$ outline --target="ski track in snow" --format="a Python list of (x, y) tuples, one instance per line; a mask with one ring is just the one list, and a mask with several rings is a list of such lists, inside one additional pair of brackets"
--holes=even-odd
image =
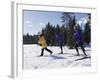
[(63, 47), (63, 50), (64, 54), (58, 54), (60, 53), (60, 49), (59, 47), (51, 46), (53, 47), (49, 47), (47, 48), (53, 51), (53, 52), (52, 56), (49, 52), (45, 51), (44, 52), (44, 56), (40, 57), (39, 56), (41, 53), (41, 47), (37, 45), (24, 45), (24, 50), (23, 48), (24, 56), (24, 69), (46, 69), (51, 68), (49, 69), (54, 68), (60, 68), (75, 67), (90, 67), (91, 65), (91, 49), (89, 47), (85, 48), (86, 52), (86, 55), (87, 53), (88, 57), (84, 58), (84, 55), (81, 49), (79, 49), (80, 55), (81, 56), (74, 56), (77, 54), (75, 49), (68, 49), (67, 47)]

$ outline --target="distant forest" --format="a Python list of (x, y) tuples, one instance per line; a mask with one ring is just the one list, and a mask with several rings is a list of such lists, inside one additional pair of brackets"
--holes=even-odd
[[(48, 46), (56, 46), (57, 45), (55, 41), (55, 33), (59, 32), (64, 36), (64, 40), (63, 45), (66, 45), (70, 47), (68, 48), (73, 48), (74, 44), (73, 36), (74, 32), (74, 27), (76, 23), (76, 19), (75, 16), (70, 16), (75, 13), (66, 13), (64, 12), (61, 17), (61, 19), (63, 23), (63, 24), (61, 27), (58, 23), (57, 25), (53, 25), (49, 22), (44, 26), (46, 27), (42, 29), (41, 32), (38, 32), (40, 33), (44, 33), (45, 38)], [(80, 29), (82, 33), (84, 43), (88, 43), (87, 44), (91, 43), (91, 14), (87, 14), (88, 18), (87, 22), (86, 22), (83, 30), (81, 27), (80, 25)], [(23, 38), (23, 44), (37, 44), (38, 40), (38, 33), (36, 35), (31, 35), (28, 33), (25, 35), (24, 33)]]

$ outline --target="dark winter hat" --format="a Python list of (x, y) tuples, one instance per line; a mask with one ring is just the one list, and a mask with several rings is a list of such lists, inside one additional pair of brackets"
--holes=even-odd
[(44, 36), (44, 33), (41, 33), (40, 36)]

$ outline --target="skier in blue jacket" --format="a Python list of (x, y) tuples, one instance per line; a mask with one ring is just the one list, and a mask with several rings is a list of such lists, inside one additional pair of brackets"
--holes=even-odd
[(85, 56), (87, 56), (87, 53), (86, 55), (85, 50), (83, 46), (82, 36), (81, 31), (78, 24), (75, 26), (74, 32), (74, 36), (75, 44), (75, 48), (77, 52), (78, 57), (79, 55), (78, 47), (80, 46)]
[(64, 38), (62, 34), (60, 33), (56, 33), (55, 36), (56, 41), (61, 49), (61, 54), (63, 54), (63, 48), (62, 45), (63, 47)]

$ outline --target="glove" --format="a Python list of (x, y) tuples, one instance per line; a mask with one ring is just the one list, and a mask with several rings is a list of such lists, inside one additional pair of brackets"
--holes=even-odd
[(42, 44), (37, 44), (40, 46), (42, 46)]

